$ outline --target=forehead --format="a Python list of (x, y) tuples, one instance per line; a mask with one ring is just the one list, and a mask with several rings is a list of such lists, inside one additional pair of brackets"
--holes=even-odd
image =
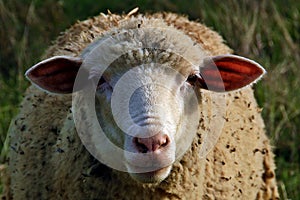
[[(83, 66), (90, 69), (97, 69), (93, 71), (106, 72), (107, 76), (112, 76), (116, 74), (121, 74), (135, 67), (145, 64), (154, 63), (166, 66), (186, 75), (197, 69), (200, 65), (207, 53), (202, 49), (200, 45), (182, 32), (173, 27), (168, 26), (163, 22), (156, 23), (156, 20), (142, 19), (144, 23), (141, 23), (140, 19), (135, 19), (122, 26), (116, 28), (106, 33), (99, 39), (95, 41), (81, 54), (84, 59)], [(142, 26), (138, 26), (138, 24), (142, 24)]]
[(196, 70), (197, 67), (191, 62), (185, 59), (182, 55), (176, 54), (176, 52), (171, 52), (167, 50), (160, 49), (140, 48), (142, 49), (133, 50), (126, 53), (122, 55), (118, 58), (112, 62), (106, 70), (108, 72), (115, 74), (119, 72), (122, 73), (122, 71), (127, 71), (133, 68), (138, 67), (141, 69), (141, 73), (144, 69), (144, 72), (150, 71), (154, 69), (157, 71), (168, 73), (168, 71), (177, 71), (184, 75), (191, 71)]

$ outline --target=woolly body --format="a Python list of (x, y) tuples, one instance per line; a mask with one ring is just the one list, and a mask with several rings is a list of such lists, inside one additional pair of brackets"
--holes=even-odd
[[(76, 131), (71, 110), (72, 95), (60, 95), (50, 94), (40, 90), (33, 86), (29, 86), (21, 106), (20, 113), (11, 125), (10, 134), (11, 147), (9, 168), (11, 180), (10, 188), (13, 199), (274, 199), (278, 198), (274, 169), (275, 169), (272, 151), (264, 131), (264, 125), (251, 88), (246, 87), (238, 91), (226, 93), (216, 93), (208, 91), (201, 91), (201, 123), (191, 146), (180, 160), (174, 163), (170, 174), (163, 182), (156, 184), (142, 184), (134, 180), (126, 173), (111, 169), (97, 161), (83, 146)], [(57, 55), (79, 56), (86, 47), (105, 32), (119, 26), (132, 17), (109, 14), (96, 17), (76, 24), (59, 37), (53, 46), (49, 48), (44, 57), (46, 58)], [(190, 21), (184, 17), (168, 13), (159, 13), (145, 17), (159, 19), (161, 26), (165, 23), (178, 29), (190, 37), (192, 41), (197, 42), (210, 55), (228, 54), (232, 52), (224, 43), (218, 34), (201, 24)], [(199, 157), (199, 149), (207, 136), (203, 135), (204, 132), (212, 132), (220, 124), (210, 125), (212, 121), (224, 121), (222, 132), (214, 147), (205, 158)], [(215, 99), (225, 99), (226, 113), (220, 115), (212, 108), (221, 107), (220, 102)]]

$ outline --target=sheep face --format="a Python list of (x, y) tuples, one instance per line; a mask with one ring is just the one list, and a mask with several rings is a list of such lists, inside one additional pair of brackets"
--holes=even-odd
[[(143, 64), (129, 70), (118, 79), (114, 85), (113, 81), (115, 76), (99, 85), (96, 94), (96, 100), (98, 117), (97, 118), (106, 136), (117, 146), (124, 150), (124, 158), (126, 169), (136, 179), (142, 182), (155, 182), (163, 180), (169, 174), (172, 163), (184, 153), (190, 145), (197, 129), (199, 116), (198, 107), (198, 101), (191, 78), (196, 71), (190, 65), (190, 73), (184, 73), (183, 70), (177, 71), (168, 63), (155, 63)], [(106, 77), (105, 72), (102, 77)], [(112, 126), (111, 122), (116, 122)]]
[(175, 160), (180, 159), (189, 147), (196, 134), (200, 119), (201, 89), (223, 92), (234, 90), (248, 85), (262, 76), (264, 72), (263, 68), (253, 61), (237, 56), (227, 55), (212, 57), (186, 35), (158, 20), (151, 20), (143, 22), (139, 19), (119, 27), (109, 32), (100, 39), (95, 41), (83, 51), (80, 58), (61, 56), (54, 57), (41, 62), (29, 69), (26, 75), (31, 81), (49, 92), (62, 93), (73, 93), (73, 103), (72, 108), (76, 129), (83, 143), (92, 155), (105, 164), (117, 170), (129, 172), (134, 179), (144, 183), (155, 183), (164, 180), (169, 174)]

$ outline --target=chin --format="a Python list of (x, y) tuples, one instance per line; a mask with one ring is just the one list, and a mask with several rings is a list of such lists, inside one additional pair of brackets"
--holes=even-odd
[(163, 180), (167, 178), (171, 171), (172, 167), (173, 166), (169, 166), (153, 171), (141, 173), (130, 173), (131, 177), (141, 183), (151, 183), (153, 184), (162, 182)]

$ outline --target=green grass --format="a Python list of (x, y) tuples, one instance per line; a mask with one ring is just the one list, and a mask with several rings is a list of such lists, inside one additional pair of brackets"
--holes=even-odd
[(300, 77), (300, 1), (296, 0), (282, 1), (278, 0), (270, 1), (246, 0), (242, 1), (232, 0), (222, 2), (215, 0), (208, 1), (200, 0), (183, 1), (177, 0), (168, 0), (158, 1), (142, 0), (138, 1), (130, 0), (126, 1), (112, 0), (62, 0), (58, 1), (52, 0), (0, 0), (0, 117), (0, 148), (2, 148), (11, 118), (17, 113), (19, 103), (22, 99), (22, 95), (28, 84), (23, 75), (25, 70), (33, 64), (38, 61), (43, 52), (59, 34), (77, 20), (81, 20), (109, 9), (113, 12), (127, 12), (138, 5), (141, 12), (148, 11), (171, 11), (189, 15), (191, 19), (198, 19), (219, 32), (236, 53), (258, 61), (267, 69), (268, 74), (256, 87), (256, 96), (260, 105), (264, 108), (262, 113), (266, 124), (266, 130), (272, 142), (276, 156), (278, 186), (282, 199), (300, 199)]

